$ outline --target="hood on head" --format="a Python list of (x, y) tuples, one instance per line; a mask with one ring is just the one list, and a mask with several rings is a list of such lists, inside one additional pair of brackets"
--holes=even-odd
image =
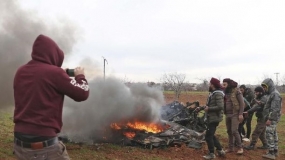
[(267, 91), (269, 94), (273, 92), (275, 90), (275, 86), (273, 80), (270, 78), (268, 78), (264, 80), (261, 85), (266, 85), (268, 87), (268, 91)]
[(58, 46), (52, 39), (48, 37), (43, 35), (39, 35), (36, 39), (33, 45), (32, 55), (32, 59), (36, 61), (38, 61), (52, 65), (54, 65), (60, 67), (61, 67), (62, 64), (64, 59), (64, 54), (60, 48)]

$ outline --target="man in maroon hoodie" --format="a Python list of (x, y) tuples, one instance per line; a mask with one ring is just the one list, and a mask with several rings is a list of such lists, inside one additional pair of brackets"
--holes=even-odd
[(61, 131), (62, 123), (62, 113), (64, 97), (66, 95), (74, 100), (78, 102), (86, 100), (89, 95), (89, 87), (84, 75), (84, 69), (80, 67), (75, 68), (74, 73), (75, 77), (73, 79), (69, 77), (64, 69), (60, 68), (64, 59), (64, 54), (55, 42), (47, 36), (39, 35), (34, 42), (32, 52), (32, 60), (18, 69), (14, 78), (14, 98), (15, 102), (14, 119), (15, 126), (14, 129), (14, 152), (17, 158), (21, 160), (42, 158), (43, 159), (50, 159), (54, 160), (69, 159), (65, 146), (62, 142), (58, 141), (57, 134)]

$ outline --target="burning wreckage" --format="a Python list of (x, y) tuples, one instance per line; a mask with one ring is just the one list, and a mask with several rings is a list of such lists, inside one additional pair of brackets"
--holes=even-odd
[[(109, 132), (104, 132), (102, 139), (93, 138), (93, 143), (100, 143), (102, 142), (111, 143), (128, 146), (138, 146), (151, 149), (154, 148), (162, 148), (170, 146), (181, 146), (183, 143), (192, 148), (200, 149), (204, 140), (204, 134), (206, 129), (205, 120), (205, 113), (202, 113), (203, 107), (199, 106), (198, 100), (192, 103), (187, 102), (186, 106), (176, 101), (161, 107), (161, 121), (154, 123), (141, 122), (135, 121), (123, 123), (111, 123)], [(66, 136), (60, 136), (61, 140), (77, 143), (83, 143), (74, 141)]]

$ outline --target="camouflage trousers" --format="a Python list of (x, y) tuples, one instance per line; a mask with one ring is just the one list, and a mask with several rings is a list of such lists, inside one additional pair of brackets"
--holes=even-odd
[(258, 139), (259, 138), (264, 146), (268, 145), (267, 143), (266, 134), (265, 136), (266, 128), (266, 122), (264, 122), (264, 120), (257, 119), (257, 123), (254, 130), (252, 134), (252, 139), (251, 144), (255, 145), (257, 143)]
[(277, 123), (276, 121), (272, 121), (271, 124), (272, 125), (266, 126), (266, 138), (269, 146), (269, 150), (271, 151), (276, 150), (278, 150), (278, 136), (276, 128), (277, 127)]

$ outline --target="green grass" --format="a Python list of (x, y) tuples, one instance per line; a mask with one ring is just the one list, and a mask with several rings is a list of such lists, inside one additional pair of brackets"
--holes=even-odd
[(13, 123), (11, 117), (11, 113), (1, 112), (0, 113), (0, 149), (0, 159), (12, 159), (13, 157), (12, 146), (13, 148)]
[(279, 146), (280, 150), (284, 153), (282, 154), (285, 154), (285, 116), (284, 114), (281, 118), (281, 119), (277, 127), (279, 139)]

